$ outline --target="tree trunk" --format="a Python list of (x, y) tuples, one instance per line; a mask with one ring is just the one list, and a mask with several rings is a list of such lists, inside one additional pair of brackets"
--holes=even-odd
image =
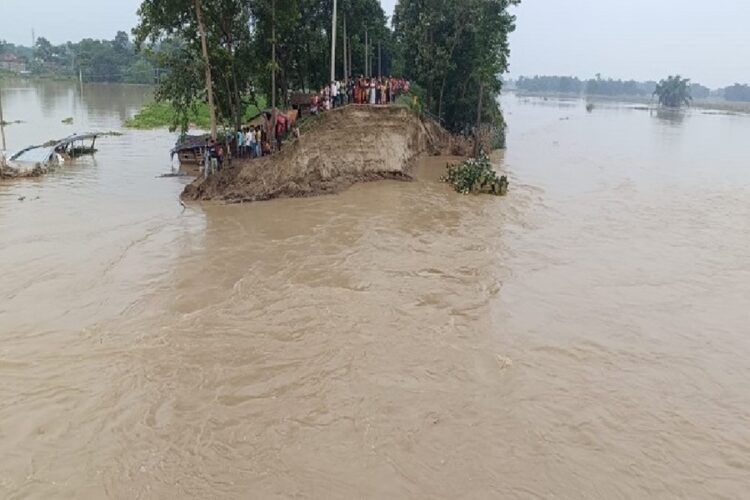
[(203, 20), (203, 16), (201, 0), (194, 0), (194, 4), (200, 37), (201, 37), (202, 50), (205, 68), (206, 87), (210, 120), (211, 128), (211, 136), (214, 141), (217, 137), (217, 124), (212, 81), (211, 70), (206, 37), (205, 26)]
[[(433, 103), (433, 83), (434, 79), (431, 70), (428, 76), (428, 84), (426, 106), (428, 112), (432, 113), (433, 111), (432, 107)], [(429, 40), (428, 47), (434, 48), (433, 39), (433, 35), (431, 27), (430, 29), (429, 36)]]
[(442, 82), (439, 96), (439, 100), (438, 113), (437, 115), (439, 124), (442, 124), (443, 106), (444, 97), (444, 93), (446, 82), (446, 78), (444, 77)]
[(474, 158), (478, 158), (481, 150), (480, 137), (482, 110), (483, 97), (484, 89), (484, 82), (480, 80), (479, 89), (478, 101), (477, 112), (477, 120), (475, 128)]

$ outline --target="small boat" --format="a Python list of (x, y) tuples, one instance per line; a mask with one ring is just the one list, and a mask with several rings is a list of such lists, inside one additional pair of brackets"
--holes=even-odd
[[(210, 138), (210, 134), (205, 134), (201, 135), (185, 135), (180, 138), (175, 146), (171, 151), (171, 157), (177, 156), (181, 166), (199, 166), (203, 164), (204, 153), (209, 144)], [(221, 135), (218, 139), (221, 144), (232, 149), (234, 148), (236, 139), (233, 133), (226, 132), (223, 137)]]
[(210, 139), (210, 135), (205, 135), (193, 136), (187, 135), (182, 137), (171, 151), (172, 158), (177, 155), (180, 165), (184, 166), (193, 165), (202, 165), (204, 152), (208, 145)]

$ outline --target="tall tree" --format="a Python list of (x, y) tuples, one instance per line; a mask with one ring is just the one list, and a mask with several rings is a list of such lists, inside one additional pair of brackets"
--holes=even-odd
[[(215, 109), (216, 122), (238, 126), (244, 113), (246, 95), (252, 87), (252, 74), (246, 61), (253, 59), (250, 49), (251, 37), (246, 0), (143, 0), (138, 12), (139, 23), (134, 30), (136, 46), (141, 50), (145, 44), (147, 49), (167, 44), (173, 49), (161, 57), (159, 62), (167, 68), (167, 75), (162, 81), (157, 96), (162, 99), (172, 101), (181, 117), (187, 117), (186, 103), (205, 99), (209, 106)], [(201, 87), (194, 86), (194, 82), (180, 81), (190, 75), (191, 69), (185, 62), (191, 59), (203, 61), (204, 82)], [(180, 126), (186, 125), (184, 120), (180, 119)]]
[(195, 14), (201, 41), (202, 53), (205, 69), (206, 90), (207, 94), (212, 139), (216, 140), (217, 136), (217, 128), (216, 113), (213, 94), (213, 81), (211, 73), (211, 66), (209, 57), (207, 39), (205, 26), (203, 22), (203, 12), (201, 0), (194, 0)]
[(520, 0), (465, 0), (461, 2), (451, 2), (447, 0), (399, 0), (393, 20), (395, 36), (399, 51), (398, 66), (404, 68), (404, 74), (424, 90), (424, 99), (428, 112), (439, 116), (445, 126), (454, 131), (466, 131), (487, 123), (502, 128), (505, 124), (496, 98), (502, 87), (501, 75), (507, 71), (509, 55), (508, 35), (515, 29), (515, 17), (508, 12), (511, 6), (518, 4)]

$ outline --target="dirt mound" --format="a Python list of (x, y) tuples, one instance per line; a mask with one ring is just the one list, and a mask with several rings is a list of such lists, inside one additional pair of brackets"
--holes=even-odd
[(283, 150), (272, 157), (243, 161), (234, 161), (233, 165), (206, 179), (198, 178), (184, 190), (182, 197), (186, 200), (219, 200), (231, 202), (257, 201), (283, 197), (302, 197), (339, 192), (355, 183), (384, 179), (411, 179), (410, 171), (416, 157), (426, 153), (438, 153), (450, 144), (449, 135), (433, 122), (422, 119), (409, 109), (397, 107), (349, 106), (324, 114), (303, 133), (300, 139), (284, 145)]

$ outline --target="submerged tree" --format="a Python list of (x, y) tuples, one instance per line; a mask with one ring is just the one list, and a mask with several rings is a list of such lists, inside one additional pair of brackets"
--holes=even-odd
[(654, 93), (658, 98), (660, 105), (671, 108), (679, 108), (685, 105), (690, 105), (692, 98), (690, 92), (690, 79), (682, 78), (678, 75), (674, 76), (670, 76), (666, 79), (660, 81), (657, 85)]

